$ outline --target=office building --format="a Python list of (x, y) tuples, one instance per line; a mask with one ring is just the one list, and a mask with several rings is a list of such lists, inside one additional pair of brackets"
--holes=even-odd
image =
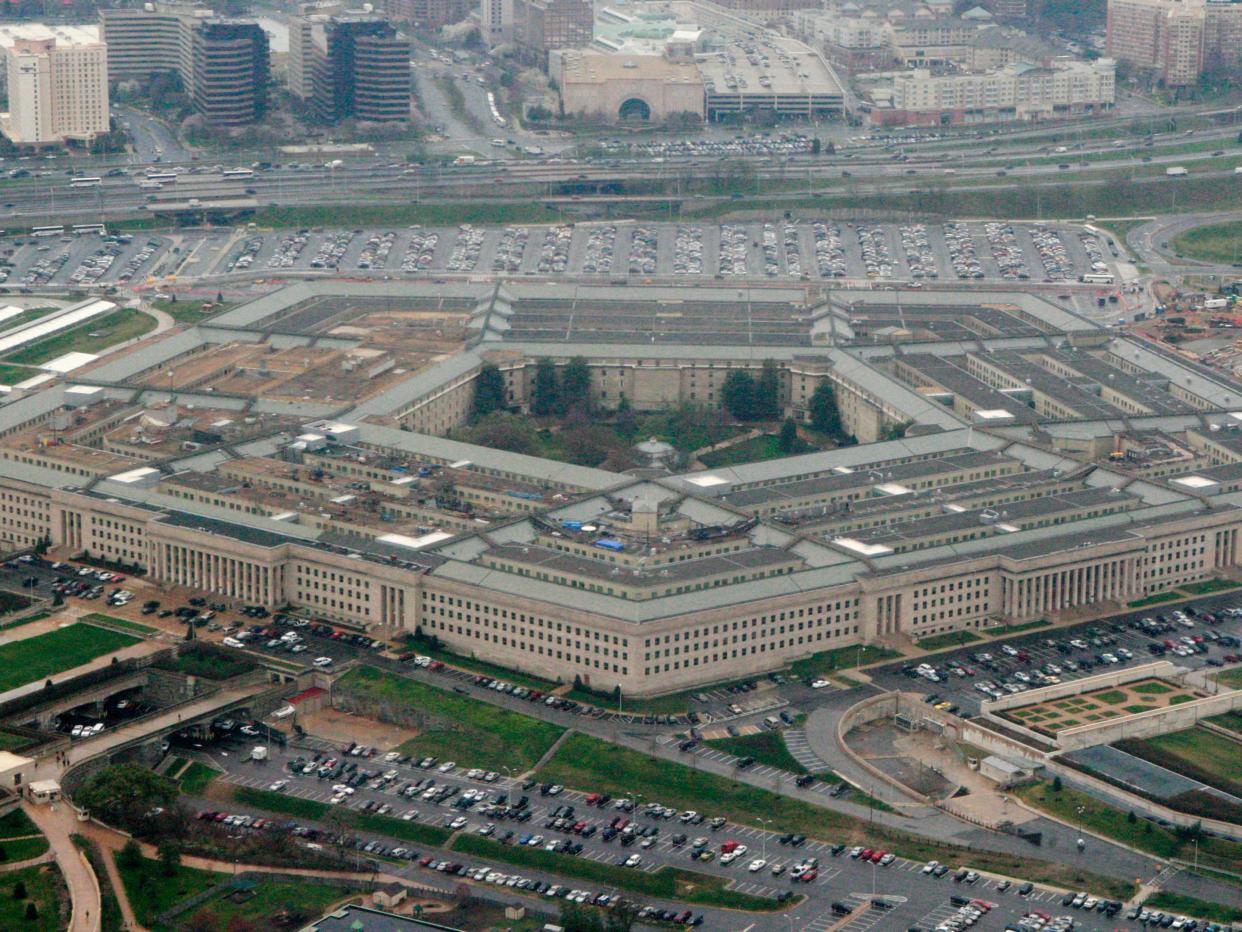
[(469, 6), (466, 0), (385, 0), (383, 7), (384, 14), (390, 20), (425, 28), (437, 28), (441, 26), (456, 23), (466, 18), (469, 12)]
[(1225, 0), (1111, 0), (1108, 4), (1106, 35), (1107, 54), (1134, 67), (1152, 72), (1154, 77), (1175, 88), (1193, 85), (1205, 71), (1237, 68), (1242, 47), (1242, 4)]
[(480, 0), (480, 29), (483, 40), (491, 46), (502, 44), (512, 41), (514, 28), (514, 0)]
[(210, 10), (190, 6), (149, 4), (140, 9), (100, 10), (104, 40), (116, 49), (108, 58), (110, 80), (142, 80), (159, 71), (175, 71), (195, 109), (212, 125), (226, 127), (246, 125), (261, 120), (268, 110), (270, 83), (270, 51), (268, 35), (255, 21), (216, 18)]
[(554, 49), (583, 48), (592, 42), (594, 27), (594, 10), (590, 0), (517, 0), (515, 7), (515, 34), (520, 45), (537, 56), (542, 63), (546, 63), (547, 53)]
[(401, 122), (409, 119), (411, 89), (409, 40), (388, 21), (377, 17), (313, 15), (290, 18), (289, 86), (292, 93), (311, 104), (317, 118), (328, 123), (351, 119), (374, 122)]
[(12, 143), (22, 145), (47, 145), (70, 141), (87, 142), (110, 128), (106, 45), (100, 40), (98, 28), (83, 26), (48, 26), (26, 23), (0, 27), (0, 49), (3, 53), (8, 92), (8, 113), (0, 119), (0, 129)]

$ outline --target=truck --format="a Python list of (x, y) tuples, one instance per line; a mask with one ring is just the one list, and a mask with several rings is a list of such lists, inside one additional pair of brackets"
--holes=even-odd
[(1166, 167), (1165, 175), (1171, 177), (1180, 177), (1187, 176), (1189, 173), (1185, 167), (1181, 166), (1172, 166), (1167, 168)]
[(453, 165), (472, 165), (476, 160), (475, 156), (471, 155), (460, 155), (455, 158)]
[(253, 747), (250, 755), (250, 759), (255, 762), (265, 762), (268, 758), (268, 750), (266, 746), (258, 745)]

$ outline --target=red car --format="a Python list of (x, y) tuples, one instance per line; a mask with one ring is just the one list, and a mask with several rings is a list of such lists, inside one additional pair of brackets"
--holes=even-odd
[(815, 869), (811, 869), (802, 874), (798, 879), (805, 883), (813, 882), (818, 877), (818, 871)]

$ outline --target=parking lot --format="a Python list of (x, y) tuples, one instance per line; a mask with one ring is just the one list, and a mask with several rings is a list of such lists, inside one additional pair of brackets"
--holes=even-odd
[(174, 246), (167, 237), (144, 234), (64, 236), (11, 242), (0, 275), (10, 287), (139, 285), (152, 273), (176, 273), (181, 280), (243, 274), (336, 273), (362, 277), (396, 278), (446, 274), (485, 274), (545, 277), (565, 275), (610, 277), (685, 276), (708, 279), (813, 280), (944, 282), (1068, 282), (1090, 271), (1112, 271), (1109, 254), (1094, 234), (1068, 225), (950, 223), (862, 224), (812, 218), (728, 223), (586, 223), (545, 226), (406, 228), (391, 230), (311, 230), (250, 233), (226, 239), (222, 233), (189, 233)]
[[(448, 762), (405, 760), (382, 749), (356, 756), (319, 739), (308, 738), (298, 747), (272, 747), (269, 761), (257, 764), (243, 760), (242, 745), (209, 747), (197, 754), (226, 772), (222, 779), (236, 785), (267, 789), (351, 809), (381, 810), (389, 817), (447, 827), (515, 845), (559, 851), (571, 856), (620, 865), (630, 859), (634, 870), (651, 872), (667, 864), (732, 879), (734, 891), (775, 897), (788, 890), (808, 898), (792, 917), (798, 928), (827, 930), (848, 918), (841, 905), (858, 913), (838, 928), (932, 928), (960, 911), (950, 897), (994, 903), (980, 928), (1000, 928), (1005, 920), (1015, 922), (1032, 910), (1074, 915), (1077, 929), (1119, 929), (1120, 919), (1063, 905), (1061, 892), (1035, 887), (1020, 893), (1018, 883), (956, 871), (956, 864), (939, 867), (844, 845), (793, 839), (779, 830), (714, 821), (710, 813), (674, 813), (653, 802), (614, 800), (500, 776), (466, 772), (464, 765), (447, 769)], [(363, 835), (357, 844), (385, 844), (421, 872), (433, 869), (443, 856), (396, 841)], [(490, 870), (536, 878), (538, 873), (497, 864)], [(463, 871), (483, 863), (477, 858), (466, 858)], [(577, 888), (575, 881), (562, 881), (562, 889)], [(881, 907), (861, 909), (874, 901), (882, 901)], [(342, 780), (353, 784), (342, 794)]]
[[(907, 661), (871, 670), (872, 678), (882, 687), (925, 692), (929, 700), (954, 706), (967, 715), (977, 714), (981, 700), (1099, 673), (1164, 659), (1191, 670), (1234, 663), (1242, 651), (1242, 618), (1223, 615), (1223, 610), (1242, 605), (1242, 593), (1225, 593), (1194, 599), (1187, 610), (1183, 603), (1161, 604), (1101, 620), (1053, 630), (1038, 630), (997, 643), (986, 639), (912, 663)], [(1186, 610), (1188, 617), (1182, 622), (1173, 613)], [(921, 664), (933, 671), (931, 675), (918, 669)]]

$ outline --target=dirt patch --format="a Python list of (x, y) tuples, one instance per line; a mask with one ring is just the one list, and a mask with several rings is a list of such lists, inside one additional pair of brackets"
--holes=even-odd
[(352, 742), (387, 750), (419, 736), (420, 731), (382, 722), (330, 708), (325, 708), (320, 711), (299, 717), (299, 722), (308, 734), (345, 746)]

